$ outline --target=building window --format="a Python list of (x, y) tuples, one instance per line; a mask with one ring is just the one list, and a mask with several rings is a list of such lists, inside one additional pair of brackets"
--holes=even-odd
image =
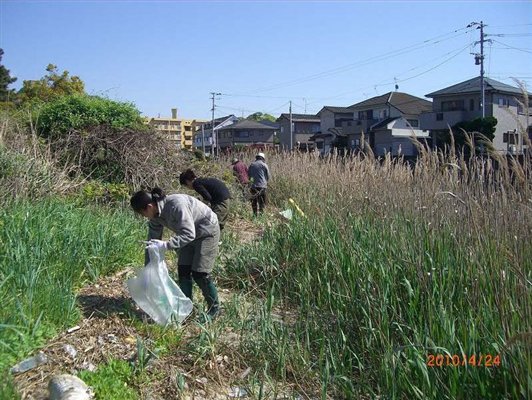
[(464, 111), (464, 101), (462, 100), (453, 100), (451, 101), (443, 101), (441, 104), (441, 111)]
[(442, 121), (443, 119), (443, 113), (437, 113), (436, 116), (436, 120), (438, 121)]
[(504, 143), (513, 144), (518, 144), (518, 133), (514, 131), (508, 131), (503, 133), (503, 141)]
[(469, 107), (470, 111), (474, 111), (475, 107), (475, 101), (474, 99), (470, 99), (470, 105)]
[(509, 107), (509, 99), (505, 98), (500, 98), (499, 97), (498, 102), (499, 107)]
[(419, 121), (415, 119), (407, 119), (408, 124), (412, 127), (419, 127)]
[(358, 119), (361, 120), (372, 120), (373, 118), (373, 110), (368, 110), (364, 111), (359, 111), (358, 114)]

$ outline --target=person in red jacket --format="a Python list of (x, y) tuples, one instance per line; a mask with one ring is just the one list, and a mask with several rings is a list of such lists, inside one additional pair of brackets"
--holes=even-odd
[(240, 184), (244, 186), (248, 185), (249, 181), (248, 168), (242, 161), (237, 158), (233, 158), (232, 165), (233, 173), (237, 179)]

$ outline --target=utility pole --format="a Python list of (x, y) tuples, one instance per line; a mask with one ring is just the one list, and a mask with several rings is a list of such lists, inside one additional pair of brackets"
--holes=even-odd
[(289, 106), (289, 114), (290, 132), (290, 151), (294, 150), (293, 149), (293, 136), (292, 117), (292, 102), (290, 99)]
[(211, 92), (212, 107), (211, 112), (212, 110), (212, 132), (211, 139), (212, 143), (211, 148), (212, 153), (214, 153), (213, 148), (214, 144), (216, 147), (216, 156), (219, 156), (218, 136), (218, 132), (215, 132), (214, 120), (215, 106), (215, 100), (216, 96), (221, 95), (221, 93)]
[(475, 64), (480, 66), (480, 80), (481, 100), (481, 104), (482, 118), (485, 118), (485, 95), (484, 72), (485, 74), (484, 67), (484, 42), (489, 41), (491, 42), (491, 40), (485, 40), (484, 30), (485, 24), (483, 24), (483, 20), (479, 22), (481, 23), (475, 22), (470, 23), (467, 27), (468, 28), (475, 26), (480, 30), (480, 41), (475, 42), (475, 44), (480, 43), (480, 54), (475, 54)]
[(205, 155), (205, 138), (204, 129), (204, 125), (203, 122), (201, 126), (202, 130), (202, 147), (203, 155)]

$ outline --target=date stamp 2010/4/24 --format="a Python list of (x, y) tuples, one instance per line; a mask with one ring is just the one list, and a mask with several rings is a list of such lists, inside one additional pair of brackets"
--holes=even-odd
[(445, 367), (449, 366), (454, 367), (462, 367), (466, 366), (475, 367), (499, 367), (501, 363), (500, 355), (482, 354), (477, 355), (475, 354), (470, 355), (462, 354), (461, 355), (457, 354), (449, 355), (451, 354), (428, 354), (426, 363), (428, 367)]

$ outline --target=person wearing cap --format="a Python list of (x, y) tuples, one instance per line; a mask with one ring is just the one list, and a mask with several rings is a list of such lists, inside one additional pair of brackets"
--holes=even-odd
[(266, 194), (268, 182), (270, 180), (271, 176), (268, 166), (265, 161), (265, 154), (261, 152), (256, 155), (255, 161), (251, 163), (248, 169), (249, 176), (251, 183), (252, 207), (255, 217), (259, 213), (263, 213), (267, 200)]
[(197, 178), (195, 174), (191, 169), (188, 169), (179, 175), (180, 185), (184, 185), (194, 190), (203, 197), (204, 200), (210, 203), (211, 209), (216, 213), (219, 222), (220, 230), (223, 230), (229, 213), (229, 203), (231, 196), (230, 192), (226, 185), (221, 180), (214, 178)]
[(248, 185), (249, 181), (248, 168), (242, 161), (237, 158), (233, 158), (232, 165), (233, 173), (241, 185), (244, 186)]

